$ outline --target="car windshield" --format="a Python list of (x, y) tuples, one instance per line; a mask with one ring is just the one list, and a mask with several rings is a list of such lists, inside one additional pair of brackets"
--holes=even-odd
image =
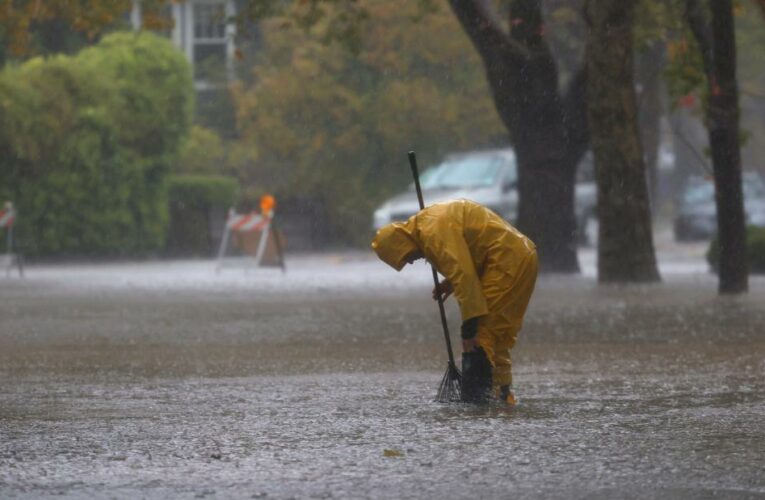
[(714, 198), (714, 185), (711, 181), (700, 180), (689, 183), (684, 192), (683, 197), (684, 203), (692, 205), (706, 203), (712, 201)]
[[(439, 165), (429, 169), (421, 175), (421, 184), (424, 189), (447, 189), (481, 187), (491, 186), (496, 183), (504, 163), (508, 163), (508, 159), (498, 156), (483, 156), (468, 156), (445, 161)], [(509, 181), (515, 181), (515, 165), (513, 161), (512, 167), (509, 171)]]

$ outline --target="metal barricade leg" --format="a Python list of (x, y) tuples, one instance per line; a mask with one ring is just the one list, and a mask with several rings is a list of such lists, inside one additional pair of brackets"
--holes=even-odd
[(228, 225), (226, 225), (218, 252), (216, 269), (216, 273), (220, 273), (223, 263), (223, 259), (225, 255), (230, 237), (230, 231)]
[(255, 266), (259, 267), (262, 259), (265, 252), (267, 240), (270, 233), (271, 224), (269, 221), (262, 230), (262, 235), (258, 244), (258, 248), (256, 252), (255, 261)]

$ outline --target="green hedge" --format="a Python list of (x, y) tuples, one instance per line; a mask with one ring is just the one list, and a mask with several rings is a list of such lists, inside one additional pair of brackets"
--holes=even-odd
[[(214, 223), (222, 224), (228, 209), (236, 201), (238, 190), (238, 182), (234, 179), (222, 176), (204, 175), (175, 175), (170, 177), (168, 185), (169, 189), (170, 224), (168, 232), (166, 253), (173, 256), (210, 256), (214, 254), (215, 248), (219, 242), (212, 237)], [(212, 220), (216, 217), (220, 220)]]
[(238, 188), (238, 183), (235, 179), (223, 176), (207, 175), (172, 175), (168, 181), (170, 202), (207, 207), (217, 205), (229, 207), (233, 205), (236, 200)]
[(164, 244), (168, 217), (166, 176), (174, 162), (181, 142), (189, 130), (193, 104), (193, 90), (190, 67), (182, 54), (167, 40), (151, 34), (117, 33), (105, 37), (102, 42), (72, 57), (37, 58), (19, 66), (6, 67), (0, 75), (0, 199), (14, 201), (18, 210), (16, 234), (22, 252), (32, 256), (71, 256), (138, 255), (160, 250)]
[[(765, 228), (752, 226), (747, 227), (747, 248), (750, 274), (765, 274)], [(707, 260), (713, 272), (717, 272), (718, 268), (719, 254), (719, 241), (715, 237), (710, 244), (707, 254)]]

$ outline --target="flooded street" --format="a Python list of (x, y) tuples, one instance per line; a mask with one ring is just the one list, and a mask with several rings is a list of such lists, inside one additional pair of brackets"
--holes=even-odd
[[(602, 1), (482, 0), (0, 0), (0, 500), (77, 499), (157, 500), (196, 499), (765, 500), (765, 0)], [(461, 369), (465, 346), (464, 394), (454, 368)]]
[[(276, 269), (227, 270), (216, 276), (212, 262), (187, 262), (31, 267), (25, 280), (2, 277), (0, 292), (0, 497), (230, 498), (765, 498), (765, 279), (754, 276), (748, 296), (719, 299), (714, 278), (697, 255), (661, 254), (664, 284), (633, 287), (598, 287), (594, 280), (593, 252), (583, 252), (584, 277), (542, 276), (514, 355), (515, 387), (521, 402), (517, 408), (444, 405), (431, 402), (446, 364), (437, 308), (430, 298), (430, 272), (423, 264), (396, 273), (366, 254), (292, 257), (285, 275)], [(447, 307), (455, 340), (459, 325), (457, 305), (450, 300)]]

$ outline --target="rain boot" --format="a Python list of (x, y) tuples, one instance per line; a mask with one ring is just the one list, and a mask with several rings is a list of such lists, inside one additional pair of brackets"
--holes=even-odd
[(505, 403), (510, 406), (513, 406), (517, 404), (517, 401), (510, 385), (501, 385), (499, 392), (499, 400)]
[(492, 385), (492, 366), (483, 349), (480, 347), (471, 352), (463, 352), (462, 357), (462, 375), (461, 386), (462, 401), (470, 403), (486, 403), (491, 399)]

